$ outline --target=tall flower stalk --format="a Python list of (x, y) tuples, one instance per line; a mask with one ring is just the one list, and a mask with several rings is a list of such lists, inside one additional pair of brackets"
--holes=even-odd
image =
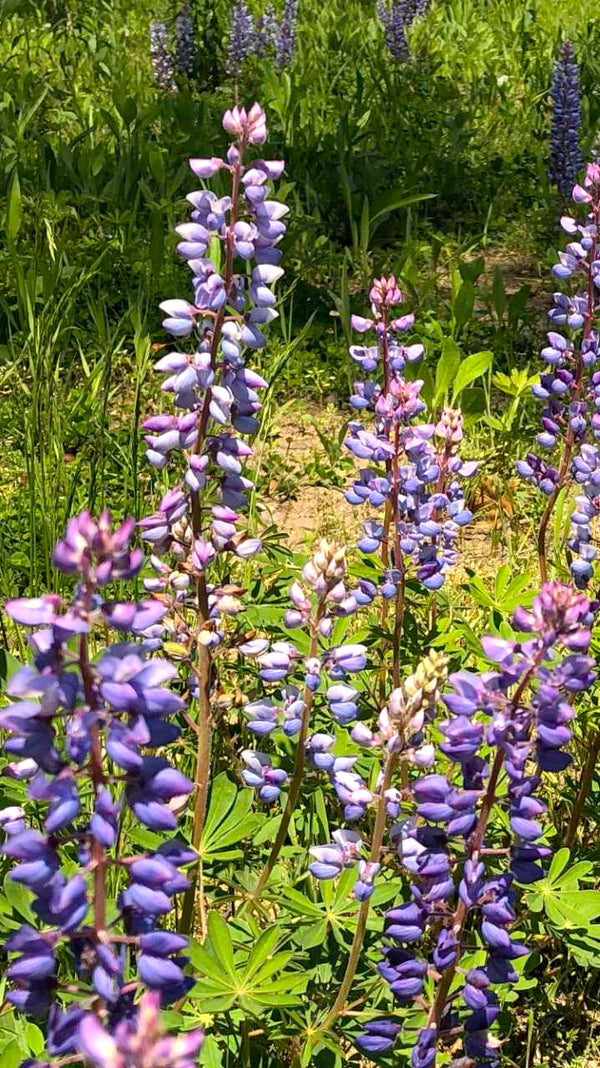
[[(376, 804), (376, 815), (367, 862), (360, 858), (360, 837), (355, 833), (350, 854), (344, 847), (344, 839), (329, 846), (312, 848), (311, 853), (315, 859), (309, 869), (317, 879), (328, 879), (338, 874), (342, 866), (348, 866), (358, 861), (358, 876), (353, 893), (360, 903), (355, 932), (346, 968), (334, 1003), (319, 1028), (319, 1034), (330, 1029), (343, 1011), (360, 961), (375, 879), (381, 869), (381, 857), (386, 829), (386, 816), (397, 816), (400, 810), (400, 793), (394, 786), (394, 774), (399, 764), (423, 766), (431, 762), (431, 746), (419, 744), (426, 716), (432, 716), (439, 700), (440, 688), (446, 677), (447, 658), (433, 650), (418, 666), (415, 672), (405, 680), (403, 686), (392, 691), (388, 707), (379, 715), (379, 730), (374, 735), (361, 723), (353, 731), (354, 740), (372, 749), (382, 748), (382, 762), (376, 794), (371, 800)], [(408, 776), (402, 776), (402, 781), (408, 781)]]
[(191, 13), (189, 0), (185, 0), (175, 22), (175, 37), (174, 58), (175, 66), (179, 75), (189, 79), (193, 78), (195, 72), (197, 59), (194, 26), (194, 21)]
[(149, 34), (151, 62), (156, 83), (163, 92), (173, 92), (176, 88), (175, 84), (173, 66), (169, 44), (169, 35), (165, 23), (160, 21), (153, 21), (150, 27)]
[[(548, 461), (536, 453), (531, 453), (516, 465), (519, 473), (530, 481), (547, 497), (538, 532), (538, 560), (542, 582), (548, 579), (547, 533), (560, 493), (574, 485), (578, 490), (571, 516), (568, 548), (570, 552), (569, 564), (573, 580), (579, 588), (586, 588), (594, 576), (597, 554), (592, 532), (593, 521), (600, 515), (600, 455), (597, 443), (600, 439), (600, 373), (597, 369), (599, 353), (599, 337), (595, 323), (598, 301), (598, 227), (600, 219), (600, 167), (592, 162), (587, 168), (583, 186), (575, 185), (572, 193), (574, 204), (587, 206), (587, 217), (582, 223), (572, 216), (562, 216), (561, 225), (571, 239), (552, 271), (560, 280), (583, 277), (583, 287), (573, 294), (554, 293), (554, 306), (548, 314), (554, 329), (548, 334), (548, 344), (541, 353), (547, 368), (533, 388), (534, 395), (543, 403), (542, 430), (537, 436), (537, 445), (551, 455)], [(592, 781), (600, 739), (595, 731), (589, 740), (588, 753), (564, 843), (572, 846)]]
[[(163, 1037), (158, 1010), (184, 996), (194, 982), (184, 973), (187, 940), (160, 925), (173, 908), (172, 899), (190, 885), (180, 869), (195, 861), (195, 853), (177, 839), (166, 838), (156, 851), (127, 855), (123, 830), (131, 817), (153, 832), (168, 834), (177, 829), (177, 817), (193, 785), (153, 749), (163, 751), (180, 733), (170, 718), (184, 709), (182, 698), (164, 686), (177, 672), (165, 659), (150, 658), (141, 637), (163, 617), (166, 607), (159, 602), (117, 603), (103, 599), (108, 582), (133, 579), (143, 564), (142, 552), (130, 547), (135, 521), (113, 528), (107, 512), (97, 522), (85, 513), (71, 521), (54, 554), (55, 567), (78, 580), (71, 602), (53, 594), (8, 602), (6, 609), (14, 621), (29, 628), (34, 663), (15, 672), (6, 691), (13, 702), (0, 711), (0, 725), (8, 736), (3, 749), (10, 759), (3, 775), (28, 783), (27, 795), (35, 810), (34, 830), (22, 809), (12, 809), (10, 821), (3, 820), (4, 854), (16, 862), (10, 877), (31, 891), (36, 925), (23, 924), (4, 943), (9, 955), (7, 1001), (29, 1017), (47, 1016), (46, 1046), (49, 1056), (76, 1060), (76, 1054), (103, 1066), (130, 1055), (131, 1063), (147, 1063), (159, 1043), (167, 1065), (192, 1064), (203, 1040), (201, 1030), (175, 1040)], [(122, 639), (93, 656), (89, 645), (97, 628), (116, 630)], [(109, 885), (118, 887), (116, 900), (109, 896)]]
[[(282, 219), (288, 208), (269, 197), (270, 182), (282, 175), (283, 162), (258, 159), (247, 161), (248, 151), (265, 143), (267, 135), (265, 114), (257, 103), (248, 112), (237, 107), (225, 114), (222, 125), (233, 139), (225, 158), (190, 159), (190, 169), (199, 178), (208, 179), (223, 171), (231, 177), (231, 195), (220, 197), (205, 188), (187, 195), (192, 207), (191, 221), (176, 227), (181, 240), (177, 248), (193, 273), (194, 303), (172, 299), (162, 303), (165, 329), (176, 338), (192, 336), (197, 344), (193, 353), (172, 352), (158, 359), (156, 370), (167, 375), (161, 389), (173, 394), (177, 415), (155, 415), (144, 422), (149, 464), (161, 470), (176, 453), (181, 481), (164, 495), (158, 511), (140, 522), (143, 538), (152, 545), (155, 576), (146, 586), (168, 606), (169, 637), (176, 638), (178, 656), (188, 664), (190, 692), (197, 702), (195, 794), (192, 846), (199, 849), (207, 810), (213, 718), (211, 703), (216, 654), (224, 639), (223, 618), (237, 616), (242, 609), (240, 588), (210, 581), (223, 554), (244, 560), (261, 550), (260, 540), (239, 529), (251, 482), (244, 476), (242, 463), (253, 451), (240, 435), (255, 433), (260, 405), (257, 391), (268, 385), (261, 376), (245, 366), (244, 351), (265, 347), (264, 326), (277, 317), (272, 286), (282, 275), (278, 245), (286, 230)], [(197, 877), (185, 898), (182, 927), (192, 929)]]
[(555, 63), (550, 94), (552, 106), (549, 177), (556, 185), (561, 196), (566, 199), (570, 197), (578, 172), (583, 164), (579, 144), (581, 113), (579, 77), (579, 69), (571, 42), (565, 41), (562, 46), (559, 59)]
[(588, 165), (583, 187), (576, 185), (573, 191), (574, 203), (588, 207), (588, 218), (582, 223), (569, 216), (562, 216), (561, 225), (571, 239), (552, 271), (561, 281), (583, 276), (583, 289), (571, 295), (556, 292), (549, 316), (553, 329), (548, 335), (548, 344), (541, 353), (547, 368), (532, 392), (544, 405), (541, 418), (542, 428), (536, 439), (537, 445), (551, 457), (549, 461), (532, 452), (516, 465), (519, 473), (532, 482), (547, 498), (538, 533), (538, 557), (541, 580), (548, 579), (547, 550), (547, 532), (559, 495), (564, 488), (574, 484), (578, 486), (577, 508), (573, 514), (569, 546), (572, 551), (571, 571), (576, 585), (585, 588), (592, 575), (596, 551), (592, 542), (590, 526), (592, 520), (599, 512), (597, 491), (600, 463), (596, 441), (600, 440), (600, 415), (597, 401), (600, 397), (600, 373), (595, 370), (598, 360), (598, 333), (594, 327), (599, 271), (597, 256), (600, 209), (600, 167), (594, 163)]
[(447, 408), (436, 423), (415, 423), (426, 407), (420, 396), (423, 380), (411, 381), (404, 377), (406, 366), (422, 360), (423, 344), (401, 345), (398, 337), (414, 327), (414, 317), (411, 313), (394, 319), (393, 310), (403, 299), (394, 276), (374, 280), (370, 293), (371, 317), (352, 316), (352, 326), (360, 333), (374, 332), (376, 345), (351, 345), (350, 356), (364, 373), (379, 376), (357, 381), (350, 402), (355, 411), (374, 414), (373, 427), (351, 421), (345, 444), (357, 459), (370, 461), (344, 496), (351, 505), (384, 510), (383, 521), (367, 519), (358, 548), (366, 554), (380, 553), (384, 573), (378, 591), (382, 599), (381, 618), (382, 630), (388, 627), (389, 604), (394, 604), (394, 616), (390, 628), (392, 657), (392, 686), (398, 688), (401, 676), (401, 645), (406, 604), (406, 576), (411, 569), (427, 591), (435, 591), (443, 585), (447, 570), (457, 561), (456, 542), (461, 527), (473, 518), (465, 503), (462, 480), (475, 474), (477, 464), (461, 460), (458, 449), (464, 432), (461, 413)]
[(392, 58), (397, 62), (406, 62), (410, 57), (406, 33), (417, 18), (425, 14), (429, 5), (429, 0), (392, 0), (391, 6), (384, 0), (377, 0), (376, 11), (378, 19), (383, 29), (386, 47)]

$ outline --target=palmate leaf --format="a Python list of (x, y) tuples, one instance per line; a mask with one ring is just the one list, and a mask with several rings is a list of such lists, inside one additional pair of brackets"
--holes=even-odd
[(308, 980), (305, 972), (285, 970), (294, 958), (293, 951), (275, 951), (282, 937), (277, 928), (268, 929), (258, 939), (248, 956), (244, 949), (235, 952), (228, 923), (220, 913), (213, 911), (208, 916), (208, 932), (204, 946), (193, 941), (189, 953), (192, 964), (200, 977), (190, 994), (191, 1000), (198, 1001), (205, 1013), (224, 1012), (236, 1007), (257, 1016), (266, 1007), (296, 1005), (300, 1003), (299, 992), (305, 990)]
[[(324, 942), (328, 934), (332, 934), (337, 943), (347, 949), (348, 937), (354, 933), (358, 916), (359, 904), (351, 894), (356, 880), (356, 872), (349, 868), (337, 881), (325, 881), (317, 884), (321, 900), (314, 902), (294, 888), (286, 888), (282, 891), (283, 907), (293, 915), (297, 923), (292, 940), (303, 949), (310, 949)], [(378, 883), (371, 900), (374, 906), (386, 904), (397, 895), (398, 889), (393, 880)], [(382, 920), (374, 908), (369, 915), (367, 926), (370, 931), (380, 929)]]
[(252, 812), (252, 791), (239, 789), (224, 772), (214, 779), (204, 832), (199, 852), (203, 860), (228, 860), (243, 857), (243, 850), (239, 848), (228, 848), (253, 835), (260, 829), (267, 818), (265, 814)]

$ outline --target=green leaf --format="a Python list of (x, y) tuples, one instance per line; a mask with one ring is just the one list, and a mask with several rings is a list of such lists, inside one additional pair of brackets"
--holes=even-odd
[(452, 311), (455, 333), (458, 334), (471, 318), (474, 310), (476, 292), (475, 287), (471, 281), (466, 280), (461, 285), (452, 306)]
[[(253, 949), (247, 964), (245, 972), (245, 977), (250, 978), (256, 973), (267, 960), (277, 944), (280, 936), (278, 929), (276, 927), (268, 929), (262, 933)], [(278, 954), (271, 960), (276, 960), (282, 955)], [(284, 954), (289, 958), (293, 954)], [(280, 965), (276, 965), (275, 970)]]
[(204, 1042), (201, 1053), (199, 1063), (204, 1068), (222, 1068), (223, 1063), (222, 1054), (214, 1035), (207, 1035)]
[(9, 241), (14, 241), (21, 227), (22, 213), (22, 203), (20, 185), (18, 170), (15, 168), (12, 173), (8, 193), (6, 215), (6, 233)]
[(472, 354), (462, 361), (455, 379), (453, 395), (453, 404), (465, 388), (476, 379), (480, 377), (490, 369), (493, 359), (493, 355), (491, 351), (484, 351)]
[(437, 197), (436, 193), (406, 195), (403, 190), (396, 188), (382, 194), (373, 201), (370, 223), (370, 236), (372, 237), (378, 227), (391, 212), (406, 207)]
[(437, 407), (442, 403), (456, 376), (460, 363), (460, 354), (456, 341), (452, 338), (445, 338), (441, 355), (436, 368), (435, 385), (434, 406)]
[(231, 989), (231, 983), (225, 980), (222, 965), (205, 947), (194, 941), (190, 944), (189, 951), (189, 956), (192, 963), (199, 973), (206, 976), (220, 986), (229, 990)]
[(235, 978), (236, 972), (233, 955), (233, 945), (228, 925), (220, 913), (214, 910), (209, 912), (207, 924), (208, 930), (208, 942), (214, 954), (229, 976)]

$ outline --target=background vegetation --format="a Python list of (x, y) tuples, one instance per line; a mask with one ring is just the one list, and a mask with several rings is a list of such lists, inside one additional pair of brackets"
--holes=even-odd
[[(291, 539), (294, 550), (305, 533), (339, 533), (345, 518), (331, 519), (331, 502), (347, 480), (348, 465), (341, 448), (349, 374), (346, 352), (350, 311), (363, 311), (366, 286), (375, 273), (393, 271), (399, 276), (427, 348), (426, 395), (442, 395), (466, 355), (484, 354), (461, 398), (469, 426), (470, 453), (485, 461), (470, 502), (478, 517), (448, 611), (449, 648), (476, 648), (475, 633), (501, 623), (520, 598), (532, 563), (537, 501), (514, 477), (514, 459), (526, 451), (534, 430), (528, 395), (545, 321), (561, 204), (547, 180), (550, 77), (561, 40), (572, 39), (582, 72), (583, 152), (590, 155), (600, 130), (600, 14), (591, 0), (436, 0), (410, 33), (410, 63), (392, 63), (371, 0), (300, 0), (297, 46), (290, 71), (250, 60), (237, 87), (224, 74), (231, 8), (227, 0), (193, 0), (199, 55), (197, 76), (167, 95), (154, 84), (148, 46), (150, 19), (174, 20), (178, 8), (157, 0), (151, 7), (136, 0), (2, 0), (0, 47), (0, 217), (4, 231), (0, 259), (0, 428), (3, 476), (0, 485), (0, 598), (57, 587), (50, 552), (68, 517), (84, 506), (96, 512), (107, 503), (116, 516), (149, 512), (162, 478), (145, 467), (140, 446), (140, 415), (152, 408), (157, 387), (150, 373), (154, 346), (164, 344), (157, 304), (162, 298), (187, 295), (187, 272), (173, 256), (173, 227), (182, 217), (190, 181), (186, 156), (219, 154), (225, 142), (219, 118), (236, 93), (244, 104), (258, 99), (268, 111), (270, 155), (285, 157), (288, 169), (279, 191), (291, 209), (285, 256), (287, 290), (261, 367), (271, 382), (257, 449), (257, 500), (269, 501), (261, 526), (299, 497), (312, 517)], [(544, 896), (531, 902), (530, 919), (551, 981), (522, 978), (519, 1019), (505, 1061), (526, 1068), (548, 1061), (591, 1066), (600, 959), (596, 934), (569, 936), (574, 917), (545, 901), (566, 891), (595, 888), (600, 859), (593, 820), (597, 782), (576, 874), (555, 860)], [(289, 906), (293, 946), (325, 970), (306, 922), (330, 924), (326, 935), (343, 943), (352, 927), (344, 896), (326, 898), (306, 913)], [(274, 602), (292, 566), (272, 528), (273, 576), (265, 598)], [(19, 1063), (24, 1042), (10, 1023), (2, 1060)], [(562, 777), (554, 800), (558, 813), (574, 793), (577, 770)], [(218, 759), (226, 769), (233, 749), (234, 722), (222, 737)], [(256, 846), (268, 838), (266, 817), (253, 816)], [(208, 1048), (214, 1065), (236, 1063), (215, 1045)], [(598, 715), (590, 706), (578, 740), (580, 755), (586, 750), (583, 731)], [(224, 880), (237, 855), (221, 857)]]

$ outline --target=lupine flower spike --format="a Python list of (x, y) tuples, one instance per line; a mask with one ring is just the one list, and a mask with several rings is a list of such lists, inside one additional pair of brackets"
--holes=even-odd
[[(224, 638), (224, 620), (241, 612), (243, 591), (231, 582), (221, 585), (215, 577), (221, 560), (245, 560), (259, 552), (262, 542), (245, 531), (242, 516), (252, 484), (242, 466), (253, 450), (241, 437), (258, 430), (259, 393), (268, 383), (246, 365), (245, 352), (266, 346), (264, 328), (278, 316), (273, 285), (282, 276), (280, 242), (287, 229), (283, 220), (288, 208), (269, 196), (271, 184), (283, 171), (282, 161), (246, 158), (264, 144), (267, 134), (265, 112), (256, 104), (248, 111), (239, 107), (225, 113), (223, 124), (232, 141), (225, 158), (192, 158), (189, 162), (193, 175), (206, 181), (221, 171), (231, 179), (231, 194), (220, 198), (206, 187), (188, 194), (192, 221), (178, 225), (178, 251), (192, 271), (193, 303), (178, 298), (163, 302), (164, 328), (177, 339), (191, 338), (191, 351), (173, 351), (160, 357), (154, 368), (164, 376), (162, 391), (173, 396), (176, 414), (153, 415), (145, 421), (147, 458), (153, 468), (175, 467), (175, 483), (164, 496), (157, 511), (140, 522), (143, 538), (152, 548), (155, 577), (146, 580), (147, 590), (160, 597), (169, 610), (152, 636), (158, 647), (165, 636), (176, 643), (178, 659), (187, 667), (189, 690), (198, 703), (198, 741), (193, 846), (199, 846), (207, 804), (211, 723), (211, 691), (215, 681), (215, 657)], [(216, 239), (222, 247), (221, 268), (208, 257), (209, 243)], [(185, 903), (185, 923), (192, 923), (193, 894), (190, 890)]]
[(155, 81), (159, 88), (164, 92), (172, 92), (176, 89), (174, 78), (173, 66), (169, 46), (169, 38), (166, 26), (163, 22), (156, 21), (151, 24), (149, 33), (150, 41), (150, 52)]
[(554, 67), (551, 92), (552, 110), (549, 177), (556, 185), (562, 197), (568, 200), (583, 162), (581, 155), (579, 143), (581, 116), (580, 109), (579, 67), (575, 59), (573, 47), (569, 41), (565, 41), (562, 46), (560, 56)]
[(377, 0), (376, 9), (378, 18), (384, 31), (385, 42), (389, 53), (396, 62), (406, 62), (410, 57), (406, 33), (417, 18), (425, 14), (429, 5), (429, 0), (392, 0), (391, 6), (384, 0)]
[(189, 0), (185, 0), (175, 24), (175, 46), (174, 57), (176, 70), (181, 76), (190, 79), (194, 76), (196, 64), (196, 50), (193, 18), (191, 13)]
[[(297, 738), (295, 762), (289, 783), (286, 805), (270, 855), (252, 893), (252, 898), (257, 899), (266, 885), (285, 841), (301, 787), (307, 758), (315, 769), (327, 772), (339, 795), (361, 815), (371, 798), (360, 777), (351, 773), (352, 760), (337, 764), (330, 752), (334, 737), (320, 732), (309, 735), (313, 703), (327, 675), (330, 681), (325, 697), (334, 718), (342, 724), (357, 718), (356, 690), (346, 681), (348, 676), (364, 669), (366, 662), (366, 648), (359, 644), (328, 647), (336, 618), (351, 616), (372, 599), (370, 593), (365, 597), (362, 588), (348, 589), (345, 583), (346, 568), (345, 551), (323, 539), (312, 558), (304, 567), (301, 579), (290, 587), (290, 607), (283, 621), (289, 630), (306, 630), (309, 638), (308, 656), (302, 657), (292, 642), (255, 639), (239, 647), (242, 653), (256, 662), (263, 682), (277, 686), (275, 694), (247, 704), (244, 708), (250, 730), (261, 738), (281, 730), (288, 737)], [(289, 780), (286, 770), (273, 767), (271, 756), (262, 752), (247, 750), (241, 755), (246, 766), (242, 773), (243, 781), (257, 790), (259, 799), (270, 804), (278, 799), (281, 786)], [(292, 677), (298, 671), (303, 677), (303, 686), (296, 685)], [(277, 685), (286, 680), (283, 689)]]
[(583, 221), (564, 215), (560, 223), (570, 239), (552, 271), (560, 281), (581, 280), (581, 289), (570, 296), (557, 291), (549, 315), (551, 330), (541, 356), (547, 368), (532, 392), (543, 405), (541, 417), (542, 429), (535, 440), (542, 454), (532, 452), (516, 465), (518, 472), (533, 483), (547, 499), (538, 534), (538, 556), (542, 581), (547, 580), (546, 539), (547, 529), (560, 491), (569, 483), (577, 485), (576, 507), (572, 515), (569, 545), (573, 555), (570, 566), (574, 582), (580, 588), (585, 588), (594, 574), (596, 553), (591, 534), (591, 523), (600, 512), (600, 456), (597, 443), (600, 439), (600, 400), (599, 339), (594, 324), (600, 281), (600, 262), (597, 258), (600, 211), (600, 165), (591, 162), (587, 168), (583, 186), (575, 185), (572, 198), (577, 206), (585, 205), (587, 216)]
[(393, 684), (399, 686), (399, 655), (403, 621), (407, 570), (412, 568), (418, 581), (428, 590), (435, 591), (443, 585), (447, 571), (457, 560), (456, 542), (460, 529), (473, 518), (464, 500), (463, 481), (476, 473), (476, 463), (463, 461), (459, 453), (463, 425), (461, 412), (446, 408), (437, 423), (416, 423), (425, 406), (420, 396), (423, 381), (406, 379), (403, 373), (407, 365), (421, 360), (424, 351), (421, 343), (405, 344), (400, 339), (415, 326), (412, 313), (394, 317), (394, 310), (403, 300), (395, 277), (376, 279), (370, 290), (371, 316), (352, 316), (352, 326), (358, 333), (375, 333), (375, 345), (351, 345), (350, 356), (367, 377), (356, 382), (350, 404), (359, 413), (374, 413), (373, 425), (351, 422), (345, 444), (357, 459), (368, 461), (345, 496), (351, 505), (384, 510), (383, 519), (367, 519), (358, 548), (366, 554), (380, 553), (384, 573), (378, 591), (383, 600), (382, 625), (386, 625), (386, 602), (395, 601), (392, 648)]
[[(375, 880), (381, 869), (381, 855), (386, 829), (386, 817), (398, 818), (404, 791), (393, 785), (398, 764), (428, 767), (433, 759), (433, 746), (423, 743), (423, 731), (426, 720), (434, 715), (447, 672), (447, 659), (445, 655), (432, 650), (400, 687), (391, 693), (388, 705), (379, 715), (376, 732), (372, 732), (362, 723), (357, 724), (352, 733), (353, 740), (380, 754), (381, 766), (376, 793), (367, 800), (360, 812), (345, 810), (345, 819), (359, 819), (369, 803), (377, 804), (376, 816), (368, 859), (361, 858), (361, 840), (358, 832), (340, 831), (334, 833), (334, 843), (324, 847), (314, 847), (310, 851), (314, 859), (308, 870), (318, 879), (336, 878), (343, 867), (356, 867), (358, 873), (353, 893), (360, 903), (356, 930), (345, 973), (334, 1004), (321, 1026), (320, 1031), (330, 1029), (343, 1009), (355, 975), (363, 944), (371, 897)], [(378, 1051), (374, 1038), (381, 1039), (382, 1034), (374, 1032), (372, 1044), (363, 1048)]]
[(245, 60), (255, 53), (257, 42), (256, 28), (253, 17), (245, 0), (235, 0), (232, 10), (230, 35), (227, 56), (227, 73), (237, 81), (240, 76)]

